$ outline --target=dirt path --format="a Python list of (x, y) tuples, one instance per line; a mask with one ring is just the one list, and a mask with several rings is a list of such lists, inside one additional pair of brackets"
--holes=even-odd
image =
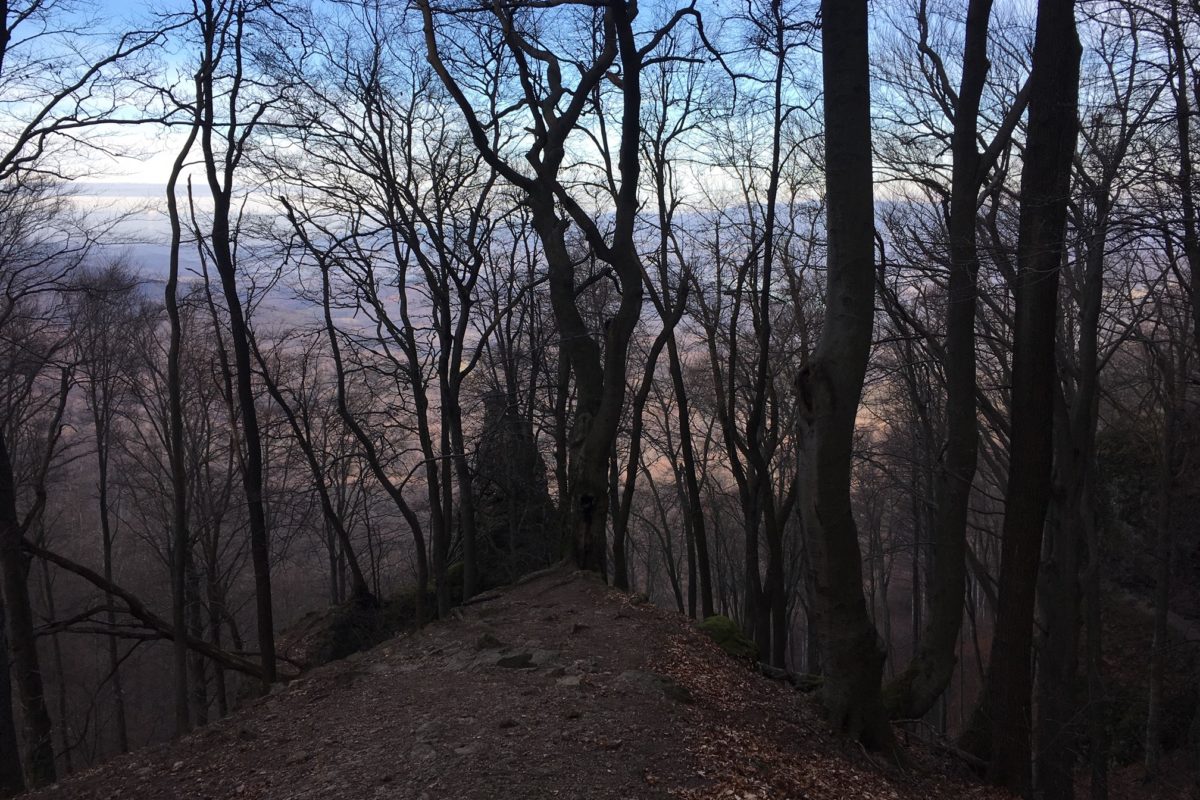
[(802, 798), (955, 798), (999, 796), (960, 777), (945, 777), (946, 764), (919, 753), (912, 756), (916, 767), (903, 773), (874, 764), (863, 752), (829, 737), (809, 700), (784, 684), (769, 681), (726, 656), (678, 615), (638, 603), (583, 574), (557, 573), (503, 591), (456, 612), (456, 618), (352, 658), (317, 669), (278, 692), (178, 742), (133, 753), (73, 777), (31, 797), (74, 799), (127, 798), (172, 800), (392, 798), (474, 800), (501, 798)]

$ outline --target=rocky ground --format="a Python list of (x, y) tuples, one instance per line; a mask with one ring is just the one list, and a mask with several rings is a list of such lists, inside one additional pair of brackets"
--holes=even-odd
[(392, 798), (474, 800), (502, 798), (757, 798), (996, 798), (1005, 796), (977, 784), (952, 756), (913, 748), (903, 768), (887, 764), (828, 733), (811, 698), (781, 681), (770, 680), (727, 655), (681, 616), (639, 602), (582, 573), (556, 572), (479, 598), (447, 621), (311, 672), (229, 717), (177, 742), (136, 752), (75, 776), (30, 797), (68, 800), (128, 798), (172, 800)]

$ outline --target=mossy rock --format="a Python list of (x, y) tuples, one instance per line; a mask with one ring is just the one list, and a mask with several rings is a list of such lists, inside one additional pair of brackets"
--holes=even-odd
[(745, 635), (737, 624), (726, 616), (720, 615), (713, 615), (698, 623), (698, 628), (711, 638), (729, 655), (738, 659), (758, 660), (759, 654), (757, 645)]

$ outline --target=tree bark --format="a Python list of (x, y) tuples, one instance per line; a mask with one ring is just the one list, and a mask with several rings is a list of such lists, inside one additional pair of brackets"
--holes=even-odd
[(1077, 106), (1080, 48), (1074, 20), (1074, 0), (1040, 0), (1030, 80), (1028, 133), (1021, 180), (1012, 376), (1010, 458), (1005, 504), (997, 617), (989, 659), (988, 680), (979, 722), (990, 730), (982, 754), (975, 739), (976, 755), (990, 754), (988, 780), (1017, 792), (1029, 792), (1031, 778), (1032, 644), (1035, 597), (1045, 521), (1050, 498), (1053, 445), (1053, 408), (1057, 379), (1055, 345), (1058, 314), (1058, 290), (1070, 181), (1077, 131)]
[(701, 617), (706, 618), (715, 614), (712, 585), (712, 573), (704, 511), (699, 482), (697, 464), (691, 432), (691, 420), (686, 388), (683, 379), (682, 366), (675, 336), (673, 331), (667, 342), (670, 374), (678, 408), (679, 430), (683, 463), (683, 477), (687, 492), (689, 521), (696, 552), (696, 567), (699, 585)]
[(1176, 396), (1173, 386), (1168, 385), (1162, 394), (1165, 399), (1163, 437), (1158, 462), (1158, 494), (1155, 518), (1154, 541), (1155, 577), (1153, 615), (1153, 639), (1150, 657), (1144, 755), (1145, 772), (1148, 780), (1156, 780), (1159, 776), (1162, 748), (1163, 691), (1165, 680), (1165, 666), (1168, 643), (1172, 537), (1170, 504), (1174, 479), (1173, 467), (1177, 424)]
[(987, 41), (992, 0), (970, 0), (967, 13), (961, 83), (956, 104), (951, 146), (953, 159), (949, 224), (950, 259), (944, 359), (947, 430), (942, 467), (937, 478), (937, 501), (933, 534), (934, 547), (927, 588), (928, 613), (912, 663), (885, 691), (889, 713), (893, 718), (919, 718), (929, 711), (948, 686), (957, 663), (956, 649), (963, 616), (966, 534), (970, 496), (977, 463), (976, 368), (975, 329), (979, 262), (976, 243), (977, 198), (983, 179), (977, 141), (979, 105), (988, 72)]
[(227, 146), (235, 149), (224, 157), (215, 150), (213, 141), (219, 124), (216, 116), (214, 80), (219, 59), (228, 56), (236, 62), (234, 98), (242, 80), (242, 39), (248, 8), (241, 4), (225, 11), (230, 18), (221, 20), (212, 0), (204, 0), (204, 57), (200, 73), (203, 77), (200, 135), (206, 176), (213, 203), (213, 211), (209, 242), (220, 279), (228, 313), (234, 360), (238, 405), (241, 415), (245, 460), (241, 472), (250, 532), (250, 547), (254, 578), (259, 655), (262, 666), (262, 688), (265, 693), (277, 677), (271, 586), (270, 545), (263, 495), (264, 479), (262, 444), (254, 391), (250, 336), (237, 279), (238, 273), (233, 252), (233, 233), (230, 227), (233, 173), (246, 142), (236, 123), (239, 108), (229, 109)]
[[(492, 138), (439, 52), (433, 7), (427, 2), (420, 2), (428, 60), (464, 116), (480, 154), (497, 172), (525, 194), (547, 265), (551, 305), (561, 335), (560, 357), (569, 364), (576, 390), (575, 420), (566, 442), (569, 465), (564, 503), (568, 521), (564, 548), (569, 559), (581, 569), (607, 573), (608, 466), (623, 407), (629, 344), (642, 310), (643, 273), (634, 238), (639, 207), (641, 71), (646, 54), (638, 49), (633, 24), (638, 5), (621, 0), (607, 4), (600, 18), (593, 61), (580, 68), (577, 86), (564, 87), (557, 56), (533, 45), (518, 28), (510, 11), (500, 5), (493, 8), (507, 46), (529, 75), (531, 60), (545, 68), (541, 80), (522, 80), (523, 101), (531, 116), (533, 141), (525, 156), (532, 173), (509, 165), (495, 149)], [(566, 142), (600, 83), (617, 64), (621, 78), (620, 141), (617, 156), (619, 179), (613, 181), (611, 232), (607, 237), (561, 182), (559, 172), (567, 155)], [(576, 304), (576, 262), (567, 246), (565, 236), (569, 221), (578, 225), (594, 255), (611, 267), (620, 285), (620, 303), (614, 315), (606, 322), (603, 343), (588, 329)]]
[[(181, 365), (182, 329), (178, 298), (182, 228), (176, 193), (177, 183), (189, 153), (199, 133), (201, 81), (198, 75), (195, 83), (196, 101), (192, 127), (173, 164), (166, 188), (166, 196), (170, 229), (169, 270), (165, 288), (165, 306), (168, 318), (169, 336), (166, 378), (168, 397), (168, 456), (171, 486), (170, 570), (173, 605), (172, 622), (176, 633), (173, 644), (174, 700), (176, 735), (184, 735), (190, 728), (187, 681), (186, 621), (183, 600), (185, 577), (182, 553), (186, 551), (190, 538), (188, 528)], [(106, 573), (105, 580), (112, 581), (111, 576)]]
[(2, 597), (0, 597), (0, 676), (5, 676), (0, 681), (0, 797), (7, 797), (21, 793), (26, 789), (17, 739), (12, 693), (10, 651), (7, 633), (7, 617)]
[(810, 604), (822, 636), (824, 683), (822, 699), (835, 729), (873, 748), (892, 751), (895, 742), (881, 702), (880, 681), (885, 657), (863, 597), (861, 557), (850, 495), (855, 425), (872, 340), (874, 303), (874, 228), (867, 0), (824, 0), (822, 6), (828, 258), (825, 314), (819, 343), (796, 380), (802, 425), (802, 447), (799, 471), (800, 502), (810, 571)]
[(15, 479), (4, 431), (0, 428), (0, 574), (3, 584), (3, 599), (7, 620), (7, 634), (13, 674), (24, 723), (27, 754), (26, 774), (30, 788), (34, 788), (53, 783), (56, 777), (51, 721), (47, 708), (38, 654), (32, 607), (28, 586), (28, 560), (22, 552), (23, 528), (18, 514)]
[(1193, 86), (1188, 67), (1191, 62), (1188, 57), (1183, 23), (1180, 17), (1180, 0), (1172, 0), (1168, 22), (1171, 49), (1176, 72), (1171, 83), (1175, 104), (1176, 140), (1178, 144), (1178, 162), (1177, 177), (1183, 236), (1183, 250), (1189, 269), (1193, 322), (1193, 335), (1200, 349), (1200, 288), (1200, 238), (1200, 224), (1197, 213), (1195, 194), (1194, 149), (1191, 132), (1193, 113), (1190, 92), (1195, 91), (1200, 102), (1200, 82)]

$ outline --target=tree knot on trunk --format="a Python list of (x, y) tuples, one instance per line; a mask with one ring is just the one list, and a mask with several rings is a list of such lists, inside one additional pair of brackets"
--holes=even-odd
[(810, 425), (818, 418), (828, 413), (833, 406), (833, 391), (825, 365), (819, 361), (809, 361), (798, 370), (795, 380), (795, 388), (798, 405), (799, 417), (805, 425)]

